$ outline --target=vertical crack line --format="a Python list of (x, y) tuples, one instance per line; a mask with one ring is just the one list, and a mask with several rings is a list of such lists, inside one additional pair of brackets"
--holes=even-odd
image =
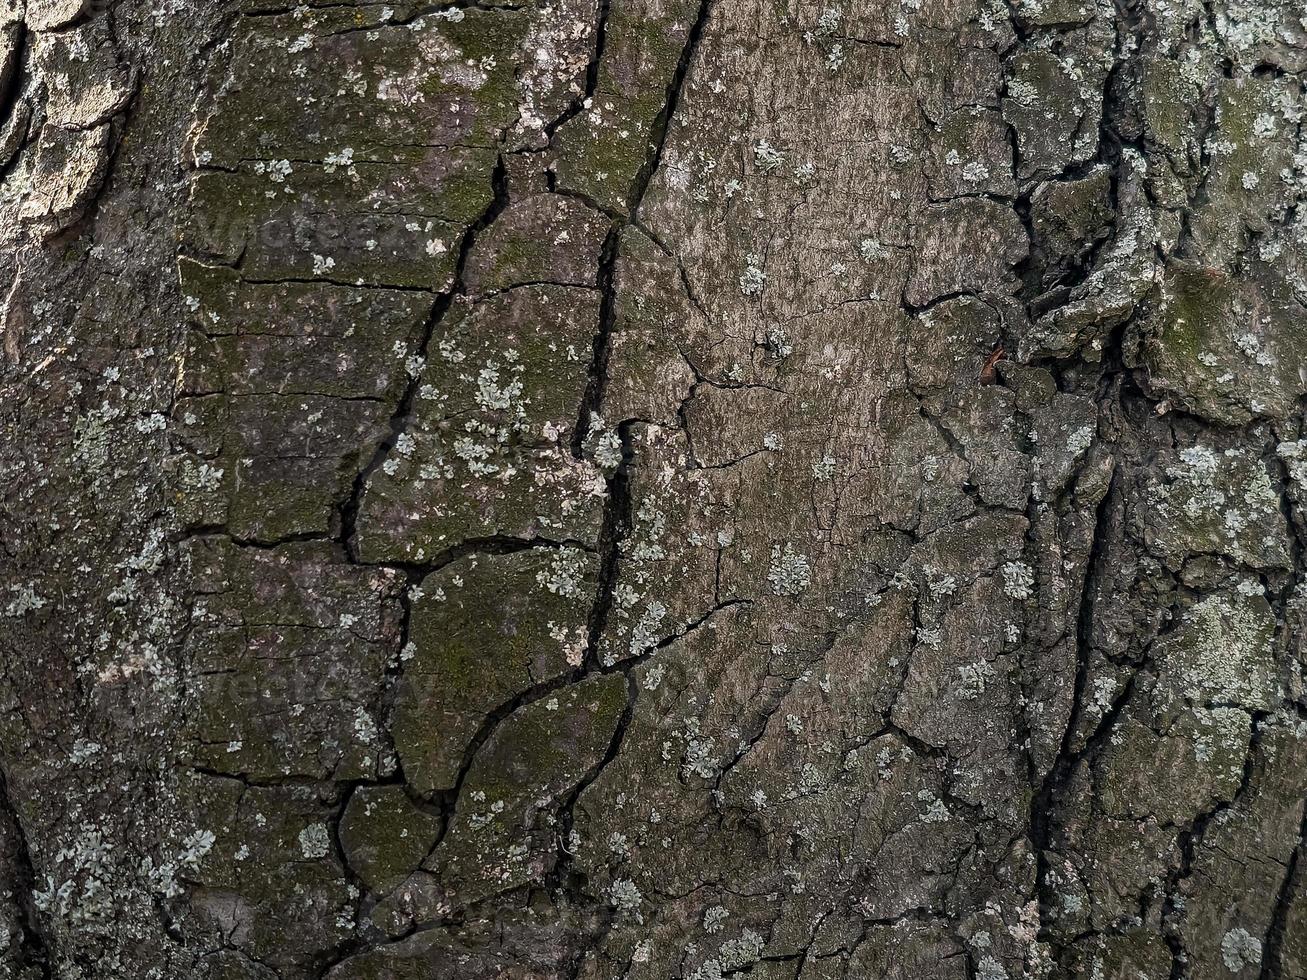
[(35, 869), (27, 837), (13, 802), (6, 773), (0, 767), (0, 806), (3, 810), (0, 819), (7, 818), (12, 842), (15, 902), (17, 906), (22, 937), (22, 958), (39, 969), (42, 977), (48, 980), (54, 975), (50, 941), (42, 929), (33, 898), (36, 879)]
[(611, 341), (617, 318), (615, 277), (621, 236), (623, 225), (614, 225), (608, 232), (601, 248), (597, 278), (601, 295), (596, 334), (594, 338), (586, 388), (580, 404), (572, 441), (572, 455), (579, 460), (582, 456), (584, 444), (591, 431), (592, 419), (600, 416), (607, 384)]
[(561, 890), (565, 885), (573, 856), (567, 846), (574, 821), (574, 809), (582, 794), (596, 781), (607, 766), (617, 759), (632, 720), (638, 698), (638, 686), (633, 672), (627, 670), (622, 672), (627, 688), (626, 702), (604, 755), (581, 779), (567, 795), (560, 808), (557, 854), (559, 858), (549, 876), (554, 890)]
[[(598, 645), (612, 609), (622, 542), (629, 532), (631, 517), (629, 469), (633, 455), (630, 430), (635, 421), (625, 420), (617, 426), (623, 459), (607, 482), (607, 496), (599, 539), (600, 567), (595, 599), (587, 621), (587, 655), (593, 668), (598, 662)], [(597, 277), (602, 297), (587, 386), (580, 405), (571, 448), (580, 459), (592, 416), (600, 415), (607, 384), (611, 340), (616, 321), (616, 270), (622, 231), (633, 221), (614, 221), (602, 246)], [(535, 686), (489, 712), (466, 747), (452, 788), (435, 794), (443, 812), (442, 826), (423, 863), (430, 859), (450, 831), (461, 790), (481, 748), (492, 737), (499, 725), (519, 708), (587, 675), (585, 666)], [(661, 161), (664, 144), (694, 55), (707, 22), (711, 0), (702, 0), (682, 51), (663, 107), (655, 119), (650, 153), (639, 173), (632, 192), (630, 214), (637, 210)], [(494, 199), (464, 235), (456, 261), (453, 285), (435, 300), (416, 354), (425, 358), (436, 329), (456, 299), (465, 294), (465, 265), (480, 232), (492, 224), (509, 203), (507, 167), (501, 154), (494, 169)], [(390, 432), (354, 479), (350, 495), (340, 508), (340, 537), (349, 561), (357, 563), (357, 520), (364, 490), (372, 473), (381, 465), (408, 423), (419, 381), (411, 377), (390, 421)], [(582, 793), (619, 754), (638, 699), (638, 687), (631, 670), (640, 660), (613, 668), (627, 679), (627, 701), (604, 756), (569, 794), (562, 810), (564, 834), (570, 829), (574, 805)], [(596, 88), (612, 0), (600, 0), (595, 55), (587, 69), (586, 96), (579, 99), (546, 129), (549, 136), (577, 113)], [(552, 876), (555, 884), (562, 885), (569, 858), (565, 848)], [(406, 640), (410, 610), (406, 609), (404, 631)]]
[[(631, 217), (629, 221), (615, 223), (605, 240), (601, 253), (597, 280), (602, 294), (599, 328), (596, 335), (588, 385), (579, 412), (572, 445), (574, 456), (580, 457), (585, 439), (589, 434), (591, 416), (601, 414), (603, 398), (608, 380), (608, 361), (611, 345), (611, 336), (616, 323), (616, 264), (619, 257), (621, 233), (629, 225), (639, 228), (637, 214), (661, 161), (668, 134), (695, 54), (707, 24), (712, 0), (701, 0), (695, 19), (680, 53), (675, 71), (667, 87), (665, 101), (653, 123), (649, 153), (637, 174), (627, 204), (627, 212)], [(688, 279), (677, 258), (681, 276), (688, 286)], [(657, 244), (662, 245), (653, 234), (646, 232)], [(606, 24), (607, 9), (605, 5), (603, 18)]]
[(1071, 777), (1077, 759), (1071, 748), (1074, 736), (1084, 712), (1084, 699), (1087, 686), (1093, 637), (1095, 595), (1106, 558), (1106, 548), (1116, 477), (1114, 472), (1107, 489), (1098, 505), (1077, 615), (1076, 632), (1076, 666), (1072, 702), (1057, 754), (1032, 801), (1030, 813), (1030, 833), (1038, 868), (1036, 883), (1041, 897), (1041, 905), (1045, 904), (1044, 894), (1047, 890), (1047, 864), (1044, 855), (1051, 841), (1053, 814)]
[(611, 11), (612, 0), (599, 0), (596, 13), (595, 30), (595, 42), (593, 54), (587, 65), (585, 81), (582, 92), (575, 97), (559, 116), (549, 122), (544, 128), (543, 132), (546, 139), (546, 146), (550, 145), (556, 132), (564, 125), (580, 113), (597, 92), (600, 68), (605, 50), (607, 37), (607, 27)]
[[(616, 264), (620, 254), (620, 236), (627, 224), (633, 223), (661, 160), (666, 141), (694, 55), (702, 38), (709, 16), (712, 0), (700, 0), (696, 18), (687, 35), (662, 108), (655, 118), (649, 154), (636, 177), (628, 204), (631, 221), (613, 226), (605, 242), (601, 255), (598, 279), (603, 292), (599, 329), (596, 336), (589, 384), (581, 406), (573, 443), (573, 452), (579, 456), (589, 430), (591, 417), (601, 414), (608, 380), (612, 334), (616, 324)], [(608, 480), (607, 495), (600, 538), (601, 566), (596, 598), (589, 617), (587, 655), (593, 663), (598, 661), (598, 644), (611, 612), (622, 541), (629, 531), (631, 520), (629, 473), (633, 452), (630, 441), (630, 423), (624, 420), (617, 426), (623, 458), (617, 470)]]
[(622, 544), (632, 527), (632, 502), (629, 472), (634, 453), (631, 443), (630, 428), (633, 423), (624, 422), (617, 427), (623, 460), (607, 483), (607, 498), (600, 537), (600, 566), (595, 598), (588, 618), (585, 656), (592, 667), (602, 665), (599, 647), (611, 614), (619, 572)]
[[(456, 300), (466, 293), (465, 275), (467, 263), (480, 234), (490, 226), (509, 205), (507, 165), (502, 154), (497, 157), (491, 176), (492, 199), (481, 214), (470, 224), (462, 237), (450, 287), (436, 298), (424, 326), (415, 355), (425, 361), (436, 330)], [(385, 461), (398, 438), (409, 426), (422, 372), (411, 375), (388, 423), (388, 434), (379, 442), (367, 463), (359, 470), (352, 483), (350, 492), (339, 508), (340, 539), (348, 562), (358, 564), (357, 523), (364, 493), (371, 476)]]
[(683, 88), (710, 15), (713, 0), (701, 0), (694, 22), (689, 31), (672, 78), (666, 90), (667, 94), (663, 108), (655, 118), (650, 143), (652, 150), (634, 181), (629, 202), (628, 213), (636, 217), (654, 175), (657, 171), (662, 158), (671, 123), (679, 104)]
[(1297, 843), (1292, 854), (1274, 906), (1270, 923), (1263, 941), (1263, 958), (1258, 980), (1283, 980), (1283, 945), (1287, 930), (1289, 911), (1295, 896), (1301, 889), (1304, 877), (1302, 859), (1304, 845), (1307, 841), (1307, 803), (1305, 803), (1300, 824)]
[(13, 42), (7, 59), (0, 63), (0, 125), (8, 122), (13, 115), (22, 89), (23, 75), (22, 69), (27, 51), (28, 43), (28, 34), (24, 23), (20, 21), (9, 28), (13, 35)]
[(360, 784), (346, 784), (336, 809), (327, 822), (331, 855), (339, 862), (344, 879), (357, 893), (353, 903), (354, 927), (348, 937), (323, 954), (314, 976), (322, 980), (334, 967), (365, 945), (358, 926), (364, 903), (370, 892), (349, 862), (341, 837), (341, 826), (345, 813), (354, 794)]

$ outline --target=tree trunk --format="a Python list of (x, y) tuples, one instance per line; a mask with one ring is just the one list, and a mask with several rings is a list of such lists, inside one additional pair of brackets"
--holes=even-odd
[(0, 0), (0, 414), (0, 699), (0, 978), (327, 980), (902, 980), (1307, 978), (1307, 731), (1300, 580), (1307, 529), (1307, 222), (1297, 208), (1307, 189), (1307, 21), (1292, 3), (1164, 0), (873, 0), (823, 7), (761, 0), (457, 0), (443, 5), (261, 0)]

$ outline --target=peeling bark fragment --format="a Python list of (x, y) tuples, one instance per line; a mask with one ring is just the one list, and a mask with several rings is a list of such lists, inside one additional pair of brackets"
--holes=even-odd
[(111, 140), (111, 126), (105, 123), (85, 130), (63, 131), (49, 125), (43, 127), (38, 140), (37, 153), (31, 174), (32, 190), (23, 202), (20, 213), (23, 219), (48, 225), (54, 231), (67, 227), (79, 218), (94, 197), (107, 173)]
[[(1159, 221), (1151, 211), (1140, 209), (1128, 214), (1116, 235), (1105, 247), (1095, 267), (1084, 280), (1065, 293), (1056, 289), (1034, 301), (1035, 309), (1046, 307), (1050, 301), (1060, 300), (1053, 310), (1037, 320), (1021, 342), (1020, 355), (1024, 360), (1076, 353), (1090, 361), (1098, 359), (1111, 332), (1132, 318), (1143, 300), (1162, 277), (1157, 255), (1159, 249), (1168, 249), (1174, 241), (1177, 229), (1176, 222), (1165, 215)], [(1131, 187), (1131, 194), (1140, 194), (1139, 189)]]
[(43, 31), (59, 28), (71, 23), (84, 14), (90, 8), (90, 0), (25, 0), (25, 17), (28, 25), (32, 30)]
[(86, 129), (107, 121), (124, 109), (135, 88), (130, 66), (120, 59), (120, 54), (103, 18), (98, 18), (76, 28), (56, 34), (38, 34), (32, 42), (32, 71), (53, 79), (79, 77), (80, 85), (51, 85), (45, 107), (49, 124), (64, 129)]
[(1306, 389), (1303, 346), (1295, 328), (1296, 304), (1270, 270), (1235, 281), (1221, 271), (1175, 262), (1167, 271), (1150, 315), (1140, 327), (1145, 339), (1142, 357), (1150, 372), (1150, 384), (1181, 407), (1223, 424), (1240, 424), (1258, 416), (1282, 417)]

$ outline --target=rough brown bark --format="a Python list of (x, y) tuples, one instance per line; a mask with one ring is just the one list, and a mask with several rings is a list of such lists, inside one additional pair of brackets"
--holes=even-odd
[(749, 0), (457, 0), (442, 4), (253, 0), (0, 0), (0, 487), (0, 978), (722, 980), (1307, 979), (1307, 709), (1302, 687), (1307, 365), (1303, 10), (1270, 0), (862, 0), (819, 6)]

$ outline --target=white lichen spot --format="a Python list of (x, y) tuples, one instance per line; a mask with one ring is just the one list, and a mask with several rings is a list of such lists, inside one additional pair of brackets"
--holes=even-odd
[(1001, 570), (1004, 581), (1004, 592), (1011, 598), (1022, 601), (1031, 597), (1034, 580), (1033, 572), (1029, 565), (1022, 562), (1009, 562), (1004, 565)]
[(950, 814), (944, 803), (929, 790), (923, 789), (918, 792), (917, 796), (918, 800), (926, 804), (927, 808), (925, 814), (921, 817), (924, 823), (936, 823), (947, 822), (950, 818)]
[(550, 559), (548, 566), (537, 573), (537, 582), (554, 594), (569, 598), (576, 598), (582, 596), (585, 573), (583, 553), (575, 548), (563, 548), (555, 550)]
[(994, 679), (995, 673), (994, 668), (988, 661), (980, 660), (974, 663), (958, 666), (957, 671), (961, 678), (958, 692), (960, 697), (967, 700), (974, 700), (984, 693), (990, 680)]
[(721, 905), (715, 905), (705, 911), (703, 919), (703, 928), (705, 932), (711, 935), (721, 931), (723, 922), (729, 917), (729, 911)]
[(1238, 973), (1245, 967), (1260, 964), (1262, 957), (1262, 942), (1242, 927), (1236, 927), (1226, 932), (1221, 942), (1222, 959), (1227, 969), (1232, 973)]
[(324, 169), (329, 173), (333, 172), (339, 167), (350, 168), (353, 163), (353, 157), (354, 151), (352, 147), (345, 147), (337, 152), (329, 154), (324, 158)]
[(739, 278), (739, 285), (742, 293), (747, 296), (757, 295), (762, 292), (767, 280), (767, 276), (758, 264), (760, 260), (755, 256), (750, 256), (745, 269)]
[(1093, 430), (1088, 426), (1083, 426), (1075, 430), (1067, 439), (1067, 450), (1073, 456), (1078, 456), (1090, 447), (1093, 440)]
[(774, 593), (779, 596), (789, 596), (798, 595), (808, 586), (810, 579), (810, 568), (808, 558), (794, 549), (792, 544), (788, 542), (783, 546), (774, 545), (771, 554), (771, 564), (768, 575)]
[(756, 164), (761, 171), (768, 172), (778, 169), (784, 161), (784, 153), (775, 148), (771, 143), (765, 140), (760, 140), (754, 147), (753, 151)]
[(609, 888), (609, 896), (610, 904), (621, 913), (631, 915), (640, 920), (639, 911), (642, 901), (642, 894), (631, 879), (616, 879)]
[(298, 835), (298, 839), (303, 857), (310, 859), (317, 859), (324, 858), (330, 853), (330, 842), (328, 830), (324, 823), (315, 823), (304, 828)]
[(10, 586), (13, 597), (5, 609), (5, 616), (15, 618), (20, 617), (31, 611), (39, 610), (48, 604), (48, 600), (37, 593), (34, 583)]

